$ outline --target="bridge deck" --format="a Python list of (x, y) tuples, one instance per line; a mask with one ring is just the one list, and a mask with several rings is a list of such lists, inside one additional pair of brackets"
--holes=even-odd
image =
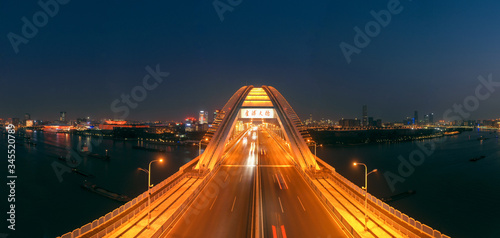
[(113, 232), (105, 236), (106, 238), (127, 237), (151, 237), (172, 215), (179, 207), (193, 192), (197, 188), (201, 182), (199, 179), (186, 177), (173, 188), (163, 195), (161, 199), (157, 199), (155, 202), (151, 203), (151, 212), (150, 229), (147, 229), (147, 223), (148, 209), (143, 210), (141, 213), (137, 214), (135, 218), (126, 223), (123, 224)]
[(364, 204), (359, 203), (356, 201), (349, 200), (344, 191), (335, 187), (330, 179), (318, 178), (313, 181), (317, 188), (319, 188), (321, 192), (336, 209), (341, 213), (342, 217), (348, 221), (351, 226), (353, 226), (356, 231), (364, 237), (398, 237), (401, 235), (390, 227), (386, 225), (370, 212), (368, 212), (368, 218), (367, 226), (369, 230), (368, 232), (364, 232)]

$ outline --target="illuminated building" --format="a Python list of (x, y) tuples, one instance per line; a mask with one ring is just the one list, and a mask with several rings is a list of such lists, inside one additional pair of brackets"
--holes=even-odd
[(127, 121), (119, 120), (106, 120), (105, 123), (103, 123), (99, 125), (99, 129), (104, 130), (113, 130), (116, 128), (145, 128), (149, 127), (146, 125), (128, 124), (127, 125)]
[(205, 124), (208, 123), (208, 112), (202, 111), (200, 111), (199, 116), (199, 122), (200, 126), (201, 124)]
[(70, 126), (71, 125), (57, 123), (53, 123), (51, 124), (45, 125), (43, 129), (44, 132), (53, 132), (57, 133), (62, 132), (68, 132), (72, 129), (74, 129), (74, 127)]
[(192, 117), (190, 117), (185, 119), (185, 131), (188, 132), (192, 132), (196, 130), (196, 124), (195, 126), (196, 120), (196, 119)]

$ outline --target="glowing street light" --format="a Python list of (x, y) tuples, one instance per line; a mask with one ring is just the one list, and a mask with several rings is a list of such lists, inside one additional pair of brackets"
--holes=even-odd
[(151, 177), (151, 172), (150, 174), (151, 168), (151, 164), (154, 162), (163, 162), (163, 159), (157, 159), (159, 160), (154, 160), (149, 163), (149, 170), (141, 169), (143, 168), (137, 168), (140, 170), (147, 173), (148, 175), (148, 222), (147, 229), (151, 228), (150, 227), (150, 215), (151, 211), (150, 204), (150, 200), (151, 194), (150, 189), (152, 186), (151, 181), (150, 183)]
[(315, 159), (317, 156), (316, 155), (316, 151), (317, 145), (315, 141), (312, 141), (312, 142), (308, 139), (307, 141), (313, 143), (314, 143), (315, 148), (314, 146), (315, 150), (314, 151)]
[(205, 139), (200, 140), (199, 145), (199, 155), (201, 155), (201, 148), (202, 142), (203, 140), (208, 141), (208, 138), (203, 138)]
[(364, 230), (367, 231), (367, 219), (368, 221), (367, 214), (367, 176), (372, 173), (375, 172), (377, 172), (377, 169), (375, 169), (368, 173), (367, 170), (367, 166), (365, 164), (361, 163), (354, 162), (353, 165), (355, 166), (359, 165), (363, 165), (365, 168), (365, 205), (365, 219)]

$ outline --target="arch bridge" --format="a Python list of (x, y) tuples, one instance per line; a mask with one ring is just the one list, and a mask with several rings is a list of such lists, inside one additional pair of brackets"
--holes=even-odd
[(259, 126), (271, 131), (282, 138), (285, 142), (288, 151), (292, 156), (295, 163), (305, 170), (320, 170), (314, 154), (312, 154), (308, 146), (312, 141), (312, 139), (297, 115), (293, 109), (283, 96), (274, 87), (268, 86), (257, 87), (251, 86), (244, 86), (237, 91), (227, 102), (202, 140), (207, 146), (203, 154), (200, 155), (199, 161), (195, 168), (203, 170), (207, 169), (212, 170), (216, 164), (220, 162), (225, 152), (233, 140), (253, 127)]

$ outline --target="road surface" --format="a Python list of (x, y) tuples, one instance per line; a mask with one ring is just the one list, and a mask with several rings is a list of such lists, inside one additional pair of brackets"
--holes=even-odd
[[(213, 178), (173, 227), (164, 237), (172, 237), (176, 238), (187, 237), (253, 237), (254, 209), (258, 209), (255, 205), (254, 191), (258, 188), (262, 198), (261, 210), (264, 237), (346, 237), (345, 234), (295, 168), (290, 159), (278, 144), (266, 131), (258, 130), (253, 137), (253, 131), (245, 136), (237, 143)], [(259, 168), (260, 183), (257, 183), (256, 172)]]

